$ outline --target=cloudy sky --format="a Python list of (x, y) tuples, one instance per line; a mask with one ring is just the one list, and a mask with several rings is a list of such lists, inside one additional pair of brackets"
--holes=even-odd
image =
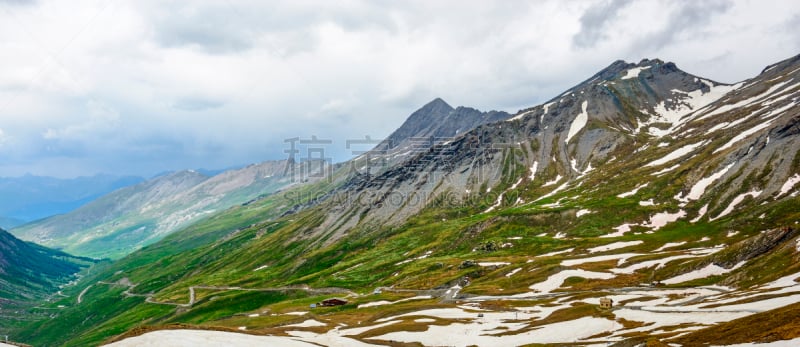
[(723, 82), (734, 82), (757, 75), (767, 65), (800, 53), (800, 6), (797, 1), (655, 1), (651, 0), (571, 1), (246, 1), (0, 0), (0, 176), (32, 174), (68, 177), (102, 172), (146, 175), (183, 168), (220, 168), (285, 157), (285, 139), (294, 137), (332, 139), (327, 151), (337, 162), (347, 159), (346, 139), (385, 137), (416, 109), (438, 96), (455, 105), (513, 112), (545, 101), (620, 58), (629, 61), (656, 57), (676, 63), (682, 70)]

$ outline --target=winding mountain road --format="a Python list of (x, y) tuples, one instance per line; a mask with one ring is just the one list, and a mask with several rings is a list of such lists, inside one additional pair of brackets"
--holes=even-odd
[[(132, 293), (131, 290), (137, 285), (123, 279), (116, 282), (110, 282), (98, 281), (97, 284), (117, 286), (125, 286), (129, 287), (121, 294), (127, 297), (144, 297), (147, 303), (180, 307), (192, 307), (196, 302), (196, 289), (227, 291), (245, 291), (274, 292), (296, 290), (305, 291), (310, 294), (345, 294), (349, 296), (358, 296), (358, 294), (348, 289), (331, 287), (332, 288), (313, 288), (306, 286), (267, 287), (263, 288), (245, 288), (237, 286), (208, 286), (202, 285), (189, 287), (189, 301), (185, 303), (158, 301), (153, 298), (155, 294), (146, 294)], [(82, 304), (84, 294), (94, 285), (89, 285), (80, 293), (77, 299), (77, 304)]]

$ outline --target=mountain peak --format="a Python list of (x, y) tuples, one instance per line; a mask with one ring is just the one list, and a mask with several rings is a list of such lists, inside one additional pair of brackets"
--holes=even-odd
[(423, 106), (408, 117), (404, 123), (385, 140), (374, 148), (384, 151), (412, 147), (414, 139), (427, 138), (443, 139), (452, 137), (483, 124), (507, 119), (511, 116), (504, 112), (482, 112), (476, 109), (465, 107), (454, 108), (442, 99), (437, 97)]
[(664, 65), (665, 63), (661, 59), (655, 58), (654, 59), (644, 58), (636, 65), (640, 67), (645, 66), (655, 66)]
[(437, 115), (442, 114), (446, 115), (448, 113), (454, 110), (454, 108), (442, 99), (437, 97), (420, 108), (415, 114), (419, 112), (437, 114)]
[(660, 70), (663, 74), (682, 71), (672, 62), (665, 62), (657, 58), (650, 59), (645, 58), (636, 63), (629, 63), (623, 60), (616, 60), (586, 81), (593, 81), (598, 79), (605, 80), (611, 80), (619, 78), (625, 79), (627, 71), (631, 71), (638, 68), (638, 71), (651, 68)]
[(594, 77), (599, 77), (603, 79), (608, 79), (612, 78), (621, 72), (637, 65), (630, 63), (623, 60), (616, 60), (611, 64), (607, 67), (598, 72)]

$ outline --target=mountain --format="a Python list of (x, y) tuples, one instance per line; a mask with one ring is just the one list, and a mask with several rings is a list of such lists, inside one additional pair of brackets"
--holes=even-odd
[[(330, 179), (302, 182), (247, 204), (234, 206), (177, 231), (87, 276), (64, 292), (63, 309), (51, 318), (14, 330), (14, 339), (38, 345), (93, 345), (119, 340), (135, 344), (138, 338), (188, 339), (233, 332), (271, 335), (263, 343), (298, 342), (326, 345), (380, 345), (403, 344), (442, 345), (611, 344), (619, 346), (672, 343), (681, 345), (732, 344), (796, 339), (800, 276), (799, 185), (800, 55), (767, 67), (759, 76), (734, 84), (719, 83), (681, 71), (675, 64), (652, 58), (633, 63), (618, 61), (546, 103), (459, 132), (447, 140), (396, 158), (379, 171), (349, 174), (366, 156), (334, 167)], [(456, 111), (438, 99), (422, 108), (436, 120)], [(409, 133), (432, 133), (421, 116), (409, 121)], [(335, 296), (347, 301), (341, 306), (312, 305)], [(758, 338), (739, 324), (759, 324)], [(84, 292), (84, 303), (76, 304), (74, 297)], [(602, 299), (612, 299), (611, 307), (601, 307)]]
[(117, 189), (141, 182), (143, 178), (132, 176), (98, 175), (68, 179), (27, 175), (22, 177), (8, 178), (0, 178), (0, 226), (11, 228), (35, 220), (71, 211), (89, 202), (98, 197)]
[[(13, 228), (12, 233), (21, 238), (84, 256), (117, 258), (159, 239), (173, 231), (185, 227), (214, 213), (242, 203), (247, 203), (300, 182), (318, 180), (329, 175), (313, 173), (320, 170), (326, 173), (333, 169), (320, 168), (308, 162), (270, 161), (221, 172), (211, 176), (192, 170), (164, 174), (136, 185), (117, 190), (71, 212)], [(401, 158), (414, 153), (411, 147), (427, 148), (426, 141), (446, 139), (485, 123), (506, 119), (511, 116), (504, 112), (481, 112), (474, 109), (462, 107), (454, 109), (440, 99), (436, 99), (412, 114), (404, 124), (370, 153)], [(346, 179), (348, 175), (337, 174), (337, 182)], [(396, 156), (401, 149), (407, 153)]]
[(162, 175), (136, 185), (120, 189), (99, 198), (69, 213), (55, 216), (14, 228), (12, 232), (18, 237), (78, 254), (95, 257), (118, 257), (159, 239), (173, 230), (188, 225), (213, 213), (269, 193), (290, 183), (283, 175), (285, 163), (276, 161), (263, 163), (229, 171), (210, 177), (193, 170), (180, 171)]
[(24, 242), (14, 237), (5, 230), (0, 229), (0, 276), (0, 280), (3, 285), (0, 291), (2, 298), (8, 300), (30, 300), (40, 293), (55, 289), (58, 283), (65, 283), (67, 279), (80, 270), (82, 266), (66, 260), (72, 258), (64, 253), (48, 249), (37, 245)]
[(413, 154), (413, 150), (423, 150), (435, 144), (447, 141), (462, 133), (469, 131), (478, 126), (507, 119), (512, 116), (508, 113), (500, 111), (482, 112), (472, 108), (461, 106), (455, 109), (440, 98), (436, 98), (418, 110), (411, 114), (403, 124), (372, 150), (395, 154), (399, 152)]
[(20, 312), (39, 301), (46, 299), (56, 294), (60, 287), (77, 278), (76, 273), (92, 264), (92, 260), (73, 256), (34, 244), (23, 242), (4, 230), (0, 229), (0, 315), (4, 323), (0, 327), (0, 333), (8, 333), (10, 326), (31, 318)]

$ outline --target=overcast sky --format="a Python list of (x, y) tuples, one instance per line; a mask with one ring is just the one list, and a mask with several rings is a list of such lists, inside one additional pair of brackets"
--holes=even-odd
[(146, 175), (184, 168), (220, 168), (286, 157), (284, 139), (294, 137), (332, 139), (327, 151), (337, 162), (347, 159), (346, 139), (385, 137), (416, 109), (438, 96), (452, 104), (513, 112), (545, 101), (619, 59), (636, 62), (645, 57), (675, 62), (682, 70), (722, 82), (734, 82), (757, 75), (765, 66), (800, 53), (800, 4), (796, 0), (778, 1), (560, 1), (281, 1), (92, 1), (0, 0), (0, 176), (32, 174), (68, 177), (102, 172)]

